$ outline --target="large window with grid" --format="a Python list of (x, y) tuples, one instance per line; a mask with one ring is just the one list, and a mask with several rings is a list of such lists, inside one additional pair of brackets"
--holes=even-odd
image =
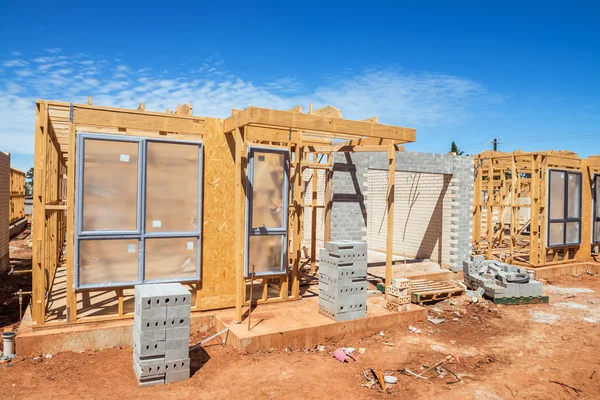
[(286, 274), (287, 268), (288, 197), (289, 183), (289, 154), (288, 149), (255, 147), (248, 147), (246, 214), (247, 227), (245, 241), (245, 276), (269, 276)]
[(190, 282), (200, 280), (202, 172), (202, 141), (177, 141), (149, 138), (79, 133), (77, 139), (77, 162), (75, 270), (75, 284), (78, 289), (126, 286), (151, 282)]
[(582, 175), (580, 172), (561, 170), (549, 170), (548, 193), (548, 214), (547, 247), (562, 247), (572, 245), (579, 245), (581, 242), (581, 207), (582, 185)]

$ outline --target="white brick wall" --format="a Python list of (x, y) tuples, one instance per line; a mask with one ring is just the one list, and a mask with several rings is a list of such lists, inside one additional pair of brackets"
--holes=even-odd
[[(397, 171), (396, 176), (394, 222), (394, 239), (393, 252), (400, 255), (405, 254), (410, 257), (429, 259), (447, 264), (450, 256), (448, 243), (450, 230), (450, 226), (448, 222), (450, 215), (450, 204), (448, 191), (451, 175), (404, 172)], [(385, 251), (386, 247), (387, 215), (387, 202), (388, 172), (384, 170), (370, 170), (367, 174), (367, 191), (366, 202), (368, 219), (367, 224), (367, 239), (370, 250)]]
[(9, 249), (9, 214), (10, 168), (10, 157), (7, 153), (0, 152), (0, 267), (2, 264), (2, 259), (8, 255)]

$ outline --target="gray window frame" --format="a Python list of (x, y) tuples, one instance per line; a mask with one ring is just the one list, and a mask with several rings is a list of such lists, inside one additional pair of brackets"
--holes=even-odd
[[(76, 177), (75, 221), (74, 284), (76, 290), (122, 287), (145, 283), (162, 283), (175, 282), (188, 283), (201, 281), (201, 259), (203, 208), (203, 141), (178, 140), (149, 137), (140, 137), (78, 132), (77, 136)], [(86, 139), (138, 143), (138, 167), (137, 230), (117, 231), (113, 230), (101, 231), (83, 231), (82, 227), (83, 217), (83, 191), (85, 143)], [(148, 144), (154, 142), (158, 143), (192, 145), (198, 147), (198, 228), (194, 231), (157, 232), (145, 232), (147, 181), (146, 165)], [(137, 281), (119, 282), (108, 282), (101, 284), (80, 284), (80, 244), (82, 240), (109, 240), (111, 239), (134, 239), (138, 241), (138, 277)], [(180, 278), (145, 280), (145, 240), (154, 238), (188, 238), (196, 241), (196, 255), (197, 259), (195, 276), (191, 278)]]
[[(288, 148), (278, 147), (248, 146), (247, 151), (246, 186), (246, 205), (245, 209), (246, 229), (244, 248), (244, 269), (245, 277), (250, 277), (249, 262), (249, 240), (250, 236), (282, 236), (282, 246), (281, 269), (278, 271), (255, 273), (255, 277), (270, 277), (284, 275), (287, 273), (288, 267), (287, 255), (289, 202), (289, 180), (290, 154)], [(284, 154), (284, 176), (282, 192), (282, 209), (283, 215), (281, 228), (252, 228), (252, 207), (254, 166), (255, 152), (264, 153), (262, 152)]]
[[(581, 245), (582, 233), (582, 216), (583, 212), (582, 207), (583, 183), (583, 174), (579, 171), (555, 169), (549, 169), (547, 180), (547, 208), (548, 212), (547, 216), (546, 233), (546, 248), (561, 248)], [(558, 173), (564, 173), (566, 177), (565, 179), (564, 196), (564, 218), (558, 219), (552, 219), (550, 214), (551, 210), (551, 175), (553, 172)], [(569, 197), (568, 180), (569, 175), (577, 175), (580, 177), (579, 218), (568, 217)], [(563, 223), (563, 244), (558, 244), (550, 245), (550, 227), (552, 223)], [(579, 234), (577, 242), (567, 243), (566, 239), (567, 235), (567, 223), (579, 222)]]

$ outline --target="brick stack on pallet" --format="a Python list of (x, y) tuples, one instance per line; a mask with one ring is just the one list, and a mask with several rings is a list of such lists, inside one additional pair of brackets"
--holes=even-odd
[(325, 248), (320, 250), (319, 263), (319, 313), (324, 315), (336, 321), (345, 321), (366, 317), (367, 283), (367, 243), (358, 241), (334, 241), (326, 243)]
[(190, 331), (191, 293), (180, 284), (173, 283), (169, 284), (152, 284), (135, 286), (135, 307), (133, 337), (134, 348), (133, 357), (134, 370), (140, 386), (151, 386), (159, 384), (178, 382), (189, 379), (190, 375), (189, 343)]
[(406, 278), (393, 278), (391, 286), (386, 287), (386, 304), (385, 306), (388, 310), (398, 312), (409, 310), (411, 301), (411, 281)]

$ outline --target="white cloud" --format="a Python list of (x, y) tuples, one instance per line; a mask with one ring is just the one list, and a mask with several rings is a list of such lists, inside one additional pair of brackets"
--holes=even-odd
[(20, 59), (15, 59), (13, 60), (8, 60), (2, 63), (6, 67), (23, 67), (28, 65), (28, 62), (24, 60)]
[(45, 49), (45, 51), (52, 54), (56, 54), (61, 52), (61, 49), (59, 48), (49, 48)]
[(3, 64), (23, 68), (7, 70), (0, 78), (0, 141), (4, 151), (26, 154), (33, 154), (33, 139), (32, 130), (36, 97), (86, 103), (88, 94), (93, 96), (94, 104), (132, 108), (137, 108), (140, 102), (145, 102), (147, 110), (163, 111), (188, 101), (194, 108), (195, 114), (218, 117), (229, 116), (231, 108), (244, 108), (252, 105), (277, 109), (287, 109), (301, 104), (306, 108), (311, 101), (316, 108), (331, 104), (341, 109), (345, 118), (360, 119), (378, 115), (382, 123), (412, 126), (450, 125), (470, 118), (473, 104), (483, 100), (488, 91), (478, 83), (465, 78), (440, 74), (410, 74), (397, 69), (377, 69), (355, 72), (341, 77), (331, 77), (326, 84), (316, 87), (295, 77), (276, 77), (264, 83), (253, 82), (231, 73), (218, 54), (189, 67), (180, 75), (167, 71), (161, 61), (157, 60), (155, 68), (134, 68), (123, 61), (81, 54), (64, 56), (36, 56), (31, 59), (37, 66), (36, 75), (26, 68), (29, 60), (7, 60)]

